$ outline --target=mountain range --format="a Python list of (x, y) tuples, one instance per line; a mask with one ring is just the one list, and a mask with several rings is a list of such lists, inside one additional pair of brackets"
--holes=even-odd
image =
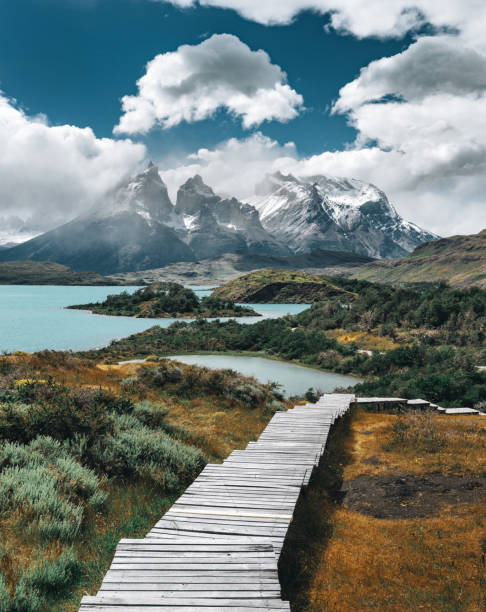
[(219, 196), (197, 175), (189, 179), (179, 188), (175, 205), (170, 200), (167, 189), (156, 166), (151, 163), (145, 171), (128, 180), (93, 208), (72, 221), (16, 246), (0, 250), (0, 261), (26, 260), (58, 262), (79, 271), (90, 270), (106, 274), (158, 268), (174, 262), (192, 262), (228, 253), (252, 253), (285, 256), (321, 249), (353, 252), (367, 257), (390, 258), (405, 255), (423, 242), (433, 240), (438, 237), (402, 220), (382, 191), (372, 185), (355, 180), (317, 176), (304, 179), (278, 173), (267, 176), (257, 189), (257, 194), (247, 202)]

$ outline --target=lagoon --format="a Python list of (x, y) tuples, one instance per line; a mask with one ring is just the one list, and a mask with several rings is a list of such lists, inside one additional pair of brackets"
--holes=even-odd
[(302, 395), (311, 387), (322, 392), (331, 392), (337, 387), (347, 387), (361, 382), (360, 378), (322, 371), (292, 363), (259, 357), (239, 355), (221, 355), (199, 354), (197, 355), (175, 355), (168, 357), (183, 363), (218, 369), (230, 369), (235, 370), (247, 376), (252, 376), (264, 384), (270, 381), (276, 382), (281, 385), (282, 392), (287, 396)]
[[(178, 319), (142, 319), (91, 314), (89, 311), (64, 309), (69, 305), (103, 301), (109, 295), (124, 291), (133, 292), (140, 287), (95, 286), (52, 286), (0, 285), (0, 352), (20, 350), (30, 352), (46, 349), (53, 350), (86, 350), (106, 346), (113, 340), (143, 331), (155, 325), (167, 327)], [(308, 306), (299, 304), (259, 304), (251, 306), (263, 316), (236, 318), (243, 323), (252, 323), (263, 318), (275, 318), (290, 314), (297, 314)], [(190, 287), (200, 296), (209, 294), (212, 287)]]

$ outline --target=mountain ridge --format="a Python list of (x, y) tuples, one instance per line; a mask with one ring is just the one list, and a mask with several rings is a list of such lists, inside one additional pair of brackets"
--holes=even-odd
[(344, 272), (345, 275), (362, 280), (396, 285), (414, 283), (435, 283), (446, 282), (452, 286), (460, 288), (475, 287), (486, 288), (486, 229), (476, 234), (468, 235), (458, 235), (419, 245), (415, 250), (406, 257), (390, 261), (378, 261), (372, 262), (352, 271)]
[(188, 262), (215, 257), (226, 253), (247, 252), (284, 256), (320, 249), (331, 251), (352, 251), (361, 255), (375, 257), (394, 257), (405, 254), (422, 242), (437, 237), (405, 221), (399, 216), (382, 191), (371, 185), (355, 180), (319, 176), (303, 179), (277, 173), (268, 177), (255, 198), (246, 202), (220, 196), (196, 174), (179, 187), (175, 206), (171, 201), (166, 186), (156, 166), (151, 162), (146, 170), (127, 180), (96, 206), (73, 220), (17, 246), (0, 250), (0, 261), (24, 260), (53, 261), (69, 266), (78, 271), (91, 270), (104, 274), (112, 274), (158, 268), (177, 262)]
[(305, 178), (277, 173), (268, 176), (257, 188), (257, 195), (247, 200), (259, 211), (263, 227), (283, 237), (295, 253), (317, 248), (324, 243), (332, 250), (349, 250), (376, 258), (392, 258), (405, 255), (422, 242), (433, 240), (439, 237), (403, 219), (397, 212), (383, 191), (371, 184), (352, 179), (316, 175)]

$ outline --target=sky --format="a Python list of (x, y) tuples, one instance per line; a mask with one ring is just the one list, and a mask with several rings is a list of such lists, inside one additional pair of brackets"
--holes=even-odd
[(476, 232), (486, 226), (486, 38), (486, 2), (480, 0), (297, 0), (18, 0), (0, 4), (0, 241), (21, 239), (63, 223), (102, 201), (105, 194), (152, 159), (157, 163), (173, 197), (181, 182), (198, 172), (220, 194), (248, 198), (267, 172), (279, 170), (302, 176), (326, 174), (358, 178), (381, 187), (403, 217), (441, 235)]

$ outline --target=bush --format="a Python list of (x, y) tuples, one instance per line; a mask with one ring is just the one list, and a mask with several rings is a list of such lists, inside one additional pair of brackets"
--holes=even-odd
[(25, 446), (13, 443), (6, 443), (0, 450), (0, 513), (22, 509), (24, 519), (29, 521), (29, 528), (37, 530), (41, 538), (51, 539), (71, 540), (78, 534), (86, 508), (99, 509), (106, 499), (106, 494), (100, 488), (100, 481), (94, 472), (82, 466), (71, 457), (59, 442), (47, 437), (42, 437)]
[(42, 560), (36, 565), (24, 574), (26, 582), (31, 584), (34, 589), (42, 595), (47, 597), (52, 596), (60, 596), (79, 580), (81, 573), (81, 565), (72, 549), (66, 549), (55, 559)]
[(72, 390), (50, 382), (44, 384), (30, 383), (18, 386), (16, 397), (11, 401), (0, 403), (0, 438), (27, 443), (39, 435), (46, 435), (59, 440), (68, 440), (79, 434), (85, 436), (89, 445), (94, 440), (112, 431), (112, 414), (130, 414), (135, 406), (126, 396), (116, 396), (101, 390), (82, 388)]
[(94, 450), (96, 454), (94, 460), (109, 474), (115, 476), (148, 478), (160, 486), (169, 490), (175, 490), (183, 483), (187, 482), (196, 477), (206, 463), (203, 454), (197, 449), (177, 441), (168, 436), (165, 432), (152, 430), (140, 423), (135, 427), (121, 428), (117, 434), (99, 443)]
[(167, 425), (166, 418), (169, 412), (169, 408), (157, 403), (154, 403), (147, 400), (136, 403), (133, 412), (133, 416), (137, 418), (140, 422), (148, 427), (155, 428), (161, 428), (166, 429)]
[(46, 609), (50, 601), (57, 599), (65, 594), (79, 580), (81, 573), (81, 565), (71, 549), (66, 549), (56, 558), (44, 558), (22, 572), (12, 576), (15, 583), (12, 589), (8, 588), (5, 578), (0, 574), (0, 612), (38, 612)]

